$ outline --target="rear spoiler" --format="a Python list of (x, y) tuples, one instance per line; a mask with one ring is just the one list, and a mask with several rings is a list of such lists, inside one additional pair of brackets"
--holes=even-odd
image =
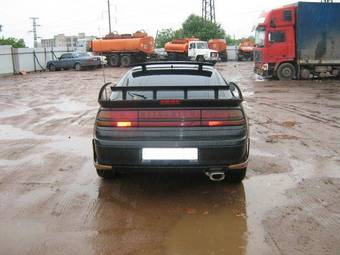
[[(136, 107), (153, 107), (163, 105), (167, 102), (174, 107), (191, 106), (226, 106), (239, 105), (243, 100), (242, 92), (236, 84), (231, 82), (225, 85), (193, 86), (123, 86), (111, 86), (111, 82), (104, 84), (100, 90), (98, 98), (98, 103), (103, 107), (127, 107), (131, 108)], [(157, 97), (158, 91), (184, 91), (184, 98), (176, 100), (158, 99)], [(214, 91), (214, 99), (188, 99), (188, 91), (206, 91), (209, 90)], [(131, 100), (127, 100), (127, 96), (128, 92), (137, 92), (140, 91), (152, 91), (152, 99)], [(226, 90), (230, 90), (234, 96), (232, 99), (226, 99), (220, 98), (219, 91), (224, 91)], [(118, 100), (110, 100), (110, 96), (112, 92), (122, 92), (122, 99)], [(232, 91), (236, 89), (237, 91), (237, 97)], [(173, 104), (174, 100), (180, 102), (179, 104)]]

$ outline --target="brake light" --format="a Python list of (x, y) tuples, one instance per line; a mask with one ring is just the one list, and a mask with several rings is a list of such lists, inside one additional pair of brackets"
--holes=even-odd
[(202, 110), (202, 119), (229, 119), (227, 120), (235, 119), (239, 119), (243, 118), (242, 112), (239, 110)]
[(161, 109), (148, 110), (105, 110), (98, 113), (96, 124), (102, 127), (191, 127), (208, 126), (212, 127), (225, 126), (236, 126), (245, 124), (245, 120), (242, 111), (238, 110), (216, 109), (209, 110), (183, 109), (169, 109), (165, 110)]
[(138, 112), (136, 111), (123, 110), (121, 111), (115, 111), (111, 110), (113, 111), (100, 111), (98, 115), (98, 118), (101, 119), (107, 119), (119, 121), (132, 121), (137, 120), (138, 116)]
[(179, 105), (181, 102), (181, 100), (173, 99), (169, 99), (165, 100), (160, 100), (160, 104), (163, 105)]

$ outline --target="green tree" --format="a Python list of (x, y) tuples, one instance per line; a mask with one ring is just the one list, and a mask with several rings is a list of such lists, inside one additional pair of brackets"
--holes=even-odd
[(217, 39), (225, 39), (225, 32), (221, 25), (210, 21), (205, 21), (202, 17), (192, 14), (186, 19), (181, 28), (177, 30), (167, 29), (163, 29), (158, 32), (156, 38), (156, 48), (164, 47), (165, 43), (177, 38), (195, 37), (201, 40), (207, 41), (214, 38)]
[(164, 47), (165, 43), (166, 43), (172, 40), (175, 36), (175, 30), (174, 32), (171, 28), (169, 29), (163, 29), (158, 32), (156, 38), (156, 46), (157, 48), (161, 48)]
[(182, 25), (182, 31), (181, 35), (184, 37), (191, 37), (193, 36), (205, 41), (215, 38), (224, 39), (225, 37), (225, 32), (221, 25), (210, 21), (205, 21), (202, 17), (192, 14), (185, 21)]
[(0, 39), (0, 45), (10, 45), (15, 48), (22, 48), (26, 47), (25, 43), (23, 39), (18, 39), (11, 37), (8, 38), (2, 37)]

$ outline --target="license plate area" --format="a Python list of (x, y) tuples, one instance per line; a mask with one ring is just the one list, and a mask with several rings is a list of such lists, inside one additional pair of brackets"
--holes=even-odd
[(142, 151), (142, 159), (143, 161), (160, 160), (176, 160), (197, 161), (198, 159), (198, 149), (196, 148), (143, 148)]

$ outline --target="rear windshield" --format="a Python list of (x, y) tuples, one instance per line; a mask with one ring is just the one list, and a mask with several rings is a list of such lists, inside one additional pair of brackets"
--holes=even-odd
[[(218, 73), (213, 71), (207, 70), (202, 71), (182, 69), (183, 70), (155, 70), (143, 72), (141, 71), (129, 72), (116, 86), (207, 86), (207, 90), (199, 91), (188, 91), (188, 99), (214, 99), (214, 91), (208, 89), (209, 85), (226, 85), (226, 84), (222, 76)], [(161, 91), (157, 92), (157, 99), (184, 99), (184, 91)], [(130, 91), (127, 96), (127, 100), (139, 100), (152, 99), (152, 91)], [(233, 97), (229, 90), (224, 90), (220, 92), (219, 97), (228, 98)], [(111, 96), (111, 100), (117, 100), (121, 99), (121, 93), (115, 91)]]

